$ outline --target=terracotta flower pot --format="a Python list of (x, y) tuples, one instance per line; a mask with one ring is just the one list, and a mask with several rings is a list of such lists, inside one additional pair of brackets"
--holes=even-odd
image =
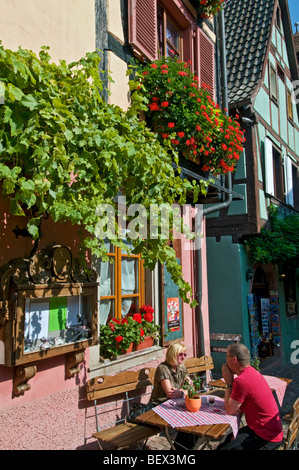
[(148, 348), (152, 346), (153, 346), (153, 338), (152, 338), (149, 336), (145, 338), (144, 341), (139, 342), (139, 344), (135, 345), (134, 346), (134, 351), (136, 351)]
[(196, 412), (200, 409), (201, 405), (201, 397), (195, 398), (189, 398), (187, 395), (185, 398), (185, 403), (186, 407), (189, 412)]
[(133, 350), (133, 343), (131, 343), (131, 344), (127, 350), (123, 350), (122, 353), (125, 354), (131, 353)]

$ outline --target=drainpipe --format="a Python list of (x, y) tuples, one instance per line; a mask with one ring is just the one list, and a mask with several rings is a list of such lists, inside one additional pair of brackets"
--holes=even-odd
[[(222, 106), (222, 110), (228, 117), (228, 98), (227, 75), (226, 52), (225, 29), (224, 12), (222, 9), (218, 14), (219, 28), (220, 50), (221, 74), (221, 86)], [(196, 262), (197, 294), (198, 307), (197, 308), (198, 346), (198, 350), (197, 352), (199, 356), (205, 355), (204, 346), (203, 321), (202, 314), (202, 259), (201, 248), (196, 249)], [(201, 216), (203, 218), (207, 215), (228, 207), (232, 201), (232, 176), (230, 172), (227, 176), (227, 188), (229, 191), (227, 194), (227, 198), (224, 202), (213, 205), (203, 210), (202, 216), (197, 215), (196, 230), (200, 234), (200, 226)], [(201, 238), (198, 242), (201, 243)]]

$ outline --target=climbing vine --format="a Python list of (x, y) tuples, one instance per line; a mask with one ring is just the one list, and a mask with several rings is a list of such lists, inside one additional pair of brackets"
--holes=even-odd
[[(103, 85), (99, 71), (100, 56), (95, 52), (88, 54), (79, 61), (68, 64), (62, 60), (58, 65), (51, 62), (48, 47), (43, 47), (38, 55), (20, 48), (15, 52), (4, 48), (0, 41), (0, 78), (4, 91), (4, 102), (0, 107), (0, 180), (2, 196), (9, 199), (11, 214), (28, 218), (27, 228), (33, 239), (37, 240), (40, 234), (40, 223), (45, 214), (57, 222), (67, 221), (82, 228), (82, 240), (81, 251), (91, 249), (92, 253), (104, 260), (108, 260), (104, 241), (96, 236), (98, 224), (103, 221), (103, 215), (99, 215), (98, 208), (101, 204), (109, 204), (115, 209), (116, 221), (118, 214), (116, 198), (120, 191), (127, 198), (127, 205), (142, 204), (149, 214), (151, 204), (185, 204), (187, 192), (197, 194), (203, 190), (194, 182), (183, 180), (171, 164), (178, 161), (177, 153), (168, 145), (162, 145), (139, 118), (139, 107), (136, 101), (127, 112), (105, 102), (101, 96)], [(134, 253), (141, 253), (146, 267), (153, 269), (158, 261), (165, 263), (185, 303), (192, 300), (191, 286), (183, 279), (181, 267), (177, 264), (175, 252), (166, 239), (159, 235), (153, 239), (140, 236), (133, 240)], [(115, 245), (124, 247), (121, 237), (115, 236), (111, 242)], [(115, 222), (117, 235), (119, 228)]]
[(271, 225), (270, 229), (261, 228), (260, 237), (255, 237), (247, 240), (246, 244), (249, 249), (250, 258), (254, 262), (260, 262), (264, 264), (268, 263), (277, 264), (283, 263), (289, 260), (294, 260), (299, 257), (299, 215), (295, 214), (284, 218), (283, 219), (278, 216), (278, 211), (274, 206), (270, 206), (269, 215)]

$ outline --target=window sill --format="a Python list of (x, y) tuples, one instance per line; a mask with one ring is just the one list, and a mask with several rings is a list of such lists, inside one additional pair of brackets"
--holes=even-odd
[(106, 360), (103, 362), (99, 362), (98, 365), (93, 364), (88, 371), (90, 374), (90, 378), (93, 378), (99, 375), (109, 375), (117, 373), (137, 366), (145, 364), (152, 361), (159, 360), (164, 354), (164, 348), (158, 346), (154, 346), (149, 348), (135, 352), (130, 353), (126, 355), (119, 357), (115, 361)]

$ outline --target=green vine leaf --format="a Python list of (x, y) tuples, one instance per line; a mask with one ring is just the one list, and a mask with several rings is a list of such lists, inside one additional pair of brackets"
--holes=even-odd
[[(126, 198), (127, 207), (133, 204), (142, 204), (149, 217), (151, 205), (174, 204), (185, 204), (191, 192), (196, 198), (206, 189), (200, 184), (191, 184), (180, 177), (180, 170), (173, 169), (172, 162), (179, 163), (178, 153), (168, 141), (161, 143), (153, 132), (139, 118), (140, 109), (144, 107), (143, 101), (136, 96), (127, 112), (105, 102), (101, 96), (103, 85), (99, 72), (100, 57), (97, 52), (89, 53), (79, 61), (68, 64), (63, 60), (59, 64), (51, 63), (48, 47), (44, 46), (38, 56), (31, 51), (19, 48), (16, 52), (5, 49), (0, 42), (0, 80), (4, 85), (5, 102), (0, 107), (0, 181), (4, 198), (9, 198), (11, 214), (27, 218), (27, 229), (35, 241), (39, 237), (41, 218), (46, 214), (55, 222), (67, 221), (78, 226), (82, 234), (81, 252), (89, 248), (94, 255), (104, 260), (109, 259), (103, 240), (97, 237), (97, 226), (102, 221), (97, 211), (101, 204), (109, 204), (114, 209), (116, 221), (120, 213), (116, 200), (120, 190)], [(147, 267), (154, 269), (157, 262), (165, 263), (185, 302), (194, 302), (191, 287), (183, 278), (181, 267), (177, 263), (175, 253), (169, 245), (169, 241), (160, 237), (153, 240), (148, 232), (146, 238), (138, 237), (132, 241), (134, 252), (140, 253)], [(115, 246), (126, 247), (116, 236), (111, 240)], [(115, 221), (116, 234), (118, 228)]]

